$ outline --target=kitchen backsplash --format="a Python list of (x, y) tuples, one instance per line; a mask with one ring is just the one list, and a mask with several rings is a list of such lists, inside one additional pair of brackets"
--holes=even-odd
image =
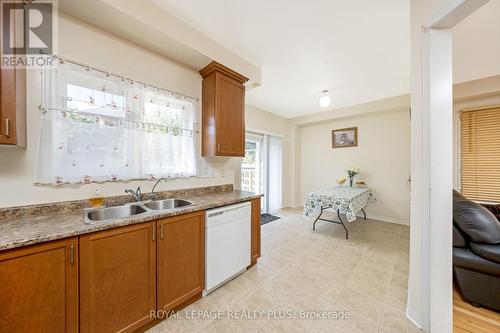
[[(88, 200), (77, 200), (75, 201), (67, 201), (36, 205), (21, 206), (4, 208), (0, 208), (0, 219), (17, 218), (32, 216), (53, 214), (66, 213), (90, 207)], [(193, 188), (156, 192), (157, 199), (174, 198), (178, 198), (198, 196), (214, 193), (229, 192), (233, 190), (233, 185), (231, 184)], [(134, 201), (131, 195), (119, 195), (121, 196), (104, 197), (104, 206), (115, 206)], [(143, 193), (143, 200), (148, 200), (150, 193)]]

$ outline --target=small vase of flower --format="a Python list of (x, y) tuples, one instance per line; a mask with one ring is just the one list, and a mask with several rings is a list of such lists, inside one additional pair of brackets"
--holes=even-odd
[(353, 185), (354, 178), (358, 173), (359, 175), (360, 169), (357, 167), (350, 166), (349, 168), (348, 166), (347, 172), (348, 174), (350, 187), (354, 186)]

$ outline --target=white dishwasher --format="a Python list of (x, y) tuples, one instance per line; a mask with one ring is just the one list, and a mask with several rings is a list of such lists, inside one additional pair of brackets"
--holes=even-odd
[(245, 203), (232, 205), (206, 211), (206, 217), (205, 221), (206, 229), (206, 262), (205, 289), (203, 294), (206, 295), (245, 270), (250, 265), (251, 259), (250, 247), (251, 237), (251, 205), (249, 201)]

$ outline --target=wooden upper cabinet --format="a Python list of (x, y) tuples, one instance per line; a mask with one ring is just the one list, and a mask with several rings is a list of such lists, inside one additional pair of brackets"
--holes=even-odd
[(261, 198), (255, 198), (257, 199), (252, 199), (251, 204), (251, 265), (257, 264), (257, 260), (261, 255)]
[(156, 222), (148, 222), (80, 236), (80, 332), (131, 332), (151, 321), (150, 312), (156, 310)]
[(203, 78), (202, 87), (202, 155), (207, 157), (222, 156), (230, 156), (243, 157), (245, 154), (245, 88), (244, 83), (249, 79), (216, 62), (212, 62), (200, 71)]
[(164, 310), (169, 311), (174, 309), (188, 300), (200, 294), (204, 290), (205, 272), (204, 264), (205, 262), (205, 234), (204, 211), (157, 220), (158, 238), (157, 266), (158, 272), (157, 276), (158, 294), (158, 310)]
[(56, 241), (0, 253), (0, 332), (78, 332), (78, 238), (69, 238), (60, 241)]
[(26, 71), (23, 69), (2, 69), (0, 71), (0, 144), (5, 145), (9, 145), (22, 147), (26, 147)]

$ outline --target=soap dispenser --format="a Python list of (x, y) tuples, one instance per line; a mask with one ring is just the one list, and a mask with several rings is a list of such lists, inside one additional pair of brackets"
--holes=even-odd
[(101, 207), (104, 205), (104, 198), (100, 193), (98, 189), (96, 189), (94, 194), (90, 197), (88, 201), (92, 208), (96, 208)]

